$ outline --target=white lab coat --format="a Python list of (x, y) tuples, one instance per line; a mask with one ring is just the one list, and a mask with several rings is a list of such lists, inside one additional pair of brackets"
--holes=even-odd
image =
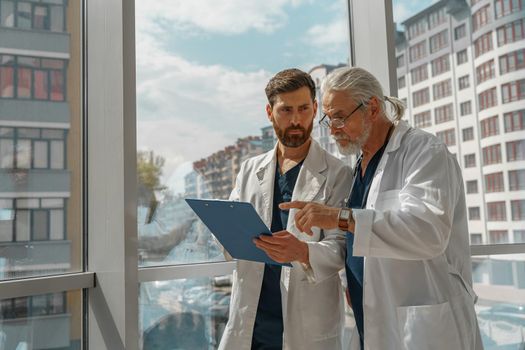
[[(436, 137), (417, 129), (410, 128), (403, 120), (396, 126), (374, 175), (365, 209), (353, 211), (356, 222), (353, 255), (364, 257), (364, 289), (363, 293), (365, 349), (370, 350), (432, 350), (466, 350), (483, 349), (474, 308), (476, 296), (472, 289), (471, 264), (464, 190), (461, 171), (455, 158)], [(359, 349), (358, 344), (351, 349)]]
[[(344, 267), (344, 233), (339, 230), (328, 230), (323, 232), (324, 238), (319, 230), (314, 228), (314, 236), (309, 236), (301, 232), (295, 227), (294, 218), (295, 210), (291, 210), (288, 219), (287, 230), (308, 243), (311, 269), (306, 270), (299, 262), (292, 262), (293, 268), (283, 267), (281, 274), (281, 288), (284, 326), (283, 349), (296, 350), (333, 350), (342, 349), (342, 334), (344, 319), (344, 298), (338, 271)], [(251, 348), (252, 336), (264, 271), (264, 264), (240, 260), (234, 273), (229, 318), (219, 348), (223, 350), (242, 350)], [(350, 169), (339, 160), (327, 153), (313, 140), (309, 152), (300, 170), (291, 200), (313, 201), (334, 206), (344, 206), (344, 199), (347, 195), (351, 179)], [(271, 226), (275, 174), (276, 168), (276, 149), (268, 153), (249, 159), (242, 164), (231, 199), (252, 203), (267, 226)]]

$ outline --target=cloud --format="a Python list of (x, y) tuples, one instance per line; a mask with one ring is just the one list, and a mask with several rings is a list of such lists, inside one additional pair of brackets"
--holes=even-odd
[(337, 50), (341, 48), (341, 46), (348, 46), (349, 42), (348, 30), (348, 23), (346, 18), (340, 18), (328, 24), (316, 25), (307, 30), (307, 41), (314, 46), (326, 50)]

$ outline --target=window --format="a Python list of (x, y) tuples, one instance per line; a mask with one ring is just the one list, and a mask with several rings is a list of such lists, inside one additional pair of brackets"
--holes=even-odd
[(32, 29), (42, 31), (48, 31), (63, 32), (65, 28), (64, 18), (65, 14), (64, 0), (57, 0), (38, 3), (35, 1), (22, 2), (21, 0), (17, 1), (2, 0), (0, 3), (0, 27), (13, 27), (25, 29)]
[(492, 50), (493, 49), (492, 40), (492, 32), (488, 32), (480, 37), (474, 41), (475, 57), (478, 57), (483, 54)]
[(450, 66), (449, 57), (447, 54), (436, 59), (431, 62), (432, 72), (432, 76), (436, 76), (443, 73), (447, 72), (450, 70)]
[(525, 99), (525, 79), (511, 82), (501, 86), (502, 96), (502, 103), (508, 103), (520, 100)]
[(467, 168), (475, 167), (476, 165), (476, 158), (474, 153), (470, 154), (468, 154), (464, 155), (464, 167)]
[(443, 6), (442, 8), (429, 14), (428, 19), (429, 25), (429, 29), (432, 29), (437, 26), (441, 24), (446, 22), (446, 10)]
[(490, 60), (480, 65), (476, 68), (476, 72), (477, 82), (479, 84), (495, 77), (494, 60)]
[(471, 101), (468, 101), (460, 103), (460, 112), (461, 116), (463, 116), (468, 115), (472, 113), (471, 106)]
[(477, 31), (478, 29), (487, 24), (490, 22), (490, 18), (489, 9), (490, 5), (486, 5), (475, 12), (472, 16), (473, 32)]
[(499, 119), (497, 115), (492, 117), (484, 119), (485, 120), (480, 121), (481, 133), (481, 138), (485, 138), (491, 136), (498, 135), (499, 133)]
[(506, 143), (507, 161), (512, 162), (510, 161), (514, 161), (525, 160), (525, 139), (520, 140), (508, 142)]
[(451, 128), (453, 129), (449, 129), (439, 132), (437, 132), (436, 135), (445, 145), (449, 146), (453, 146), (456, 144), (455, 137), (455, 129)]
[(482, 235), (481, 233), (471, 233), (470, 236), (470, 244), (473, 245), (479, 245), (483, 244)]
[(474, 132), (473, 127), (463, 128), (462, 131), (463, 141), (469, 141), (474, 139)]
[(508, 232), (505, 230), (491, 230), (489, 231), (490, 243), (493, 244), (504, 244), (509, 242), (508, 237)]
[(525, 128), (525, 109), (506, 113), (504, 115), (504, 119), (505, 131), (506, 133), (516, 131), (524, 130)]
[(398, 88), (401, 89), (405, 87), (406, 85), (406, 83), (405, 76), (398, 78)]
[(485, 192), (487, 193), (496, 192), (500, 192), (504, 191), (504, 187), (503, 172), (497, 172), (499, 173), (494, 173), (485, 175)]
[(497, 36), (498, 46), (502, 46), (509, 43), (515, 42), (521, 40), (525, 37), (524, 22), (523, 18), (518, 20), (514, 21), (503, 26), (497, 28)]
[(515, 221), (520, 221), (525, 220), (525, 200), (512, 200), (511, 203), (512, 220)]
[(524, 0), (495, 0), (495, 16), (496, 18), (500, 18), (508, 15), (512, 13), (521, 11), (522, 9), (522, 1)]
[(515, 230), (513, 231), (514, 239), (514, 243), (525, 243), (525, 230)]
[(508, 172), (509, 185), (509, 189), (510, 191), (514, 191), (525, 190), (525, 169), (520, 169), (518, 170), (513, 170)]
[(461, 90), (465, 89), (469, 87), (469, 77), (470, 76), (466, 75), (459, 78), (458, 81), (459, 90)]
[(33, 57), (4, 55), (0, 55), (0, 97), (7, 98), (20, 98), (40, 100), (65, 101), (65, 73), (66, 69), (64, 60), (54, 59), (44, 59)]
[(397, 62), (397, 68), (403, 67), (405, 64), (405, 58), (404, 54), (400, 54), (402, 55), (397, 56), (396, 60)]
[(425, 18), (424, 18), (408, 26), (408, 31), (409, 39), (412, 39), (426, 32), (427, 22)]
[(502, 75), (511, 72), (517, 71), (525, 68), (525, 49), (520, 49), (501, 56), (499, 57), (500, 73)]
[(411, 70), (411, 80), (412, 84), (416, 84), (427, 79), (428, 79), (428, 71), (427, 66), (428, 65), (424, 64), (412, 69)]
[(454, 29), (454, 36), (455, 40), (458, 40), (466, 36), (466, 26), (465, 24), (461, 24)]
[(483, 148), (482, 150), (483, 156), (483, 165), (489, 165), (494, 164), (501, 163), (501, 146), (500, 144), (496, 144), (494, 145), (488, 146)]
[(477, 180), (471, 180), (466, 182), (466, 190), (467, 194), (479, 193), (478, 192), (478, 184)]
[(410, 47), (409, 50), (410, 62), (414, 62), (426, 56), (427, 55), (426, 48), (426, 41), (422, 41)]
[(419, 113), (414, 115), (414, 126), (418, 128), (422, 128), (429, 127), (432, 125), (430, 111), (424, 111), (426, 112)]
[(424, 88), (413, 93), (413, 107), (417, 107), (424, 104), (428, 103), (430, 99), (429, 93), (429, 89), (428, 88)]
[(448, 45), (448, 29), (446, 29), (434, 35), (429, 38), (430, 49), (430, 53), (434, 53), (440, 50)]
[(497, 99), (496, 88), (494, 87), (495, 88), (488, 89), (482, 92), (478, 95), (479, 111), (484, 110), (497, 105)]
[(470, 207), (469, 206), (468, 211), (469, 220), (480, 220), (480, 208), (478, 207)]
[(457, 57), (457, 64), (460, 65), (464, 63), (468, 62), (468, 54), (466, 49), (460, 51), (456, 53)]
[(433, 85), (433, 101), (441, 99), (445, 97), (451, 96), (452, 92), (451, 85), (451, 81), (450, 79), (443, 81), (442, 81)]
[(500, 201), (498, 202), (491, 202), (487, 203), (487, 209), (488, 221), (506, 221), (506, 210), (505, 203), (504, 201)]
[(447, 104), (449, 105), (446, 105), (435, 108), (434, 112), (435, 118), (435, 124), (438, 124), (446, 122), (454, 119), (453, 110), (453, 105), (451, 104)]

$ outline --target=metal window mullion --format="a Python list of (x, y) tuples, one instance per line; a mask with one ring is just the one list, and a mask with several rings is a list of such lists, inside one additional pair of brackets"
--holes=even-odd
[(142, 283), (154, 281), (172, 280), (185, 278), (208, 277), (222, 276), (223, 275), (231, 274), (235, 268), (237, 262), (232, 261), (228, 262), (203, 263), (186, 265), (177, 265), (139, 268), (138, 273), (138, 282)]

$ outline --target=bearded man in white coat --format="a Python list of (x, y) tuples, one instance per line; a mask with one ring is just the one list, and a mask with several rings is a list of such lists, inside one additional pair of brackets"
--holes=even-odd
[(280, 266), (239, 260), (234, 274), (229, 318), (219, 348), (225, 350), (269, 349), (310, 350), (342, 349), (342, 335), (344, 320), (344, 299), (338, 272), (344, 267), (344, 233), (337, 228), (326, 230), (313, 229), (310, 234), (301, 233), (294, 225), (294, 212), (282, 211), (277, 205), (292, 200), (314, 201), (332, 206), (342, 206), (350, 184), (350, 170), (339, 160), (327, 153), (310, 137), (317, 108), (314, 82), (308, 74), (297, 69), (288, 69), (278, 73), (269, 82), (265, 90), (268, 100), (266, 111), (278, 138), (277, 146), (267, 153), (247, 160), (242, 164), (230, 199), (252, 203), (256, 210), (268, 227), (274, 232), (273, 236), (261, 236), (253, 242), (277, 263), (291, 263), (293, 267)]
[[(326, 229), (340, 228), (347, 231), (347, 251), (346, 268), (351, 304), (354, 309), (359, 330), (357, 338), (362, 342), (354, 342), (352, 349), (381, 350), (436, 350), (440, 349), (459, 350), (483, 349), (474, 308), (476, 296), (472, 288), (471, 265), (464, 188), (461, 171), (455, 157), (439, 139), (400, 120), (405, 108), (399, 99), (384, 96), (380, 84), (374, 76), (363, 69), (345, 67), (333, 71), (323, 82), (323, 109), (326, 117), (324, 121), (337, 141), (340, 150), (345, 153), (361, 152), (354, 174), (347, 208), (300, 201), (282, 204), (281, 209), (301, 209), (295, 216), (296, 227), (301, 231), (310, 232), (314, 227)], [(387, 117), (385, 101), (394, 106), (395, 115), (394, 122)]]

